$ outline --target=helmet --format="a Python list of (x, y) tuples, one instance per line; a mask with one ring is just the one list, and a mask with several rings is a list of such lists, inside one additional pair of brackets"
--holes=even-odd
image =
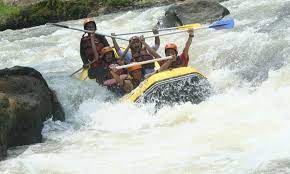
[(104, 47), (101, 51), (101, 55), (104, 55), (109, 52), (114, 52), (112, 48), (108, 46), (109, 47)]
[(177, 46), (176, 45), (172, 43), (168, 43), (167, 45), (166, 43), (165, 50), (168, 49), (175, 49), (173, 50), (177, 51)]
[(85, 25), (90, 22), (94, 22), (95, 24), (95, 21), (91, 18), (86, 18), (85, 20), (84, 18), (83, 25)]
[(86, 18), (83, 22), (84, 27), (85, 31), (87, 29), (86, 25), (89, 23), (93, 23), (95, 27), (96, 28), (97, 28), (96, 25), (95, 21), (91, 18)]
[(136, 66), (128, 67), (128, 71), (131, 72), (137, 70), (142, 69), (142, 66), (140, 65), (134, 65)]

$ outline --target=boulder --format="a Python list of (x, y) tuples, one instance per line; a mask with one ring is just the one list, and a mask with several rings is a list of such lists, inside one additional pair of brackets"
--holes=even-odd
[(177, 26), (194, 23), (209, 23), (213, 22), (222, 18), (230, 13), (228, 9), (224, 7), (216, 1), (204, 0), (191, 0), (183, 3), (177, 4), (172, 5), (166, 10), (165, 15), (161, 20), (161, 23), (162, 27), (172, 27)]
[(43, 122), (49, 118), (53, 117), (54, 120), (59, 120), (64, 121), (65, 116), (61, 106), (54, 92), (48, 86), (46, 82), (40, 73), (32, 68), (16, 66), (12, 68), (0, 70), (0, 159), (3, 159), (6, 155), (7, 148), (15, 146), (38, 143), (42, 141), (42, 137), (41, 133), (43, 126)]

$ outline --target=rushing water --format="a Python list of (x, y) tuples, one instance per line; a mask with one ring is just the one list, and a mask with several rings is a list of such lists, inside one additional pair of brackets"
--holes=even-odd
[[(138, 107), (130, 104), (112, 103), (106, 102), (105, 98), (110, 93), (92, 81), (83, 82), (67, 76), (82, 65), (79, 55), (79, 41), (82, 33), (48, 26), (43, 26), (15, 31), (5, 31), (0, 33), (0, 69), (17, 65), (30, 66), (40, 71), (53, 89), (55, 89), (65, 109), (67, 121), (62, 123), (48, 120), (43, 128), (44, 142), (34, 145), (9, 149), (9, 159), (0, 162), (0, 173), (25, 174), (37, 173), (52, 174), (105, 173), (198, 173), (205, 174), (214, 173), (257, 174), (264, 173), (275, 174), (290, 173), (290, 106), (290, 0), (232, 0), (222, 3), (230, 10), (237, 25), (233, 30), (213, 31), (197, 31), (190, 52), (190, 65), (197, 68), (209, 78), (218, 93), (199, 105), (187, 103), (172, 107), (165, 107), (156, 113), (151, 112), (152, 106)], [(142, 30), (152, 28), (159, 17), (163, 15), (165, 6), (142, 11), (134, 11), (95, 18), (99, 29), (108, 33)], [(181, 51), (187, 37), (186, 33), (162, 38), (159, 53), (163, 54), (163, 46), (168, 42), (177, 42)], [(81, 20), (65, 22), (65, 24), (75, 27), (82, 27)], [(120, 45), (127, 45), (124, 41)]]

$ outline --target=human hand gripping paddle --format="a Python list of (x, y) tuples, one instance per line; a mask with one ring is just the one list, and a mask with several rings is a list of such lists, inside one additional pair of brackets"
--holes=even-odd
[(47, 25), (51, 25), (63, 28), (74, 30), (88, 33), (96, 33), (96, 34), (108, 37), (115, 38), (121, 40), (128, 41), (130, 40), (121, 37), (115, 36), (110, 35), (99, 32), (95, 32), (93, 31), (87, 30), (76, 28), (74, 28), (69, 26), (53, 23), (47, 23)]
[[(234, 20), (232, 19), (224, 19), (217, 21), (213, 23), (212, 24), (207, 26), (199, 27), (194, 28), (194, 30), (211, 29), (211, 28), (216, 30), (227, 29), (232, 29), (234, 26)], [(189, 30), (181, 30), (183, 31), (179, 31), (166, 33), (155, 35), (144, 37), (146, 38), (150, 38), (160, 36), (170, 35), (184, 32), (186, 32)]]

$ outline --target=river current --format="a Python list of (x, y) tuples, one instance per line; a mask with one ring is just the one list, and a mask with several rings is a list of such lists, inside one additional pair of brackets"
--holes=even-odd
[[(8, 158), (0, 163), (0, 174), (69, 174), (92, 173), (138, 173), (173, 174), (177, 173), (220, 174), (263, 174), (283, 174), (290, 173), (290, 106), (290, 0), (230, 0), (221, 3), (231, 11), (230, 17), (235, 18), (236, 26), (231, 30), (208, 30), (196, 31), (190, 51), (190, 65), (206, 75), (216, 90), (216, 94), (198, 105), (186, 103), (170, 107), (163, 107), (157, 113), (152, 112), (152, 106), (148, 105), (140, 107), (130, 104), (106, 101), (106, 97), (111, 94), (93, 81), (82, 81), (68, 76), (82, 66), (79, 51), (79, 44), (82, 33), (65, 29), (48, 26), (42, 26), (14, 31), (8, 30), (0, 33), (0, 69), (17, 65), (30, 66), (41, 72), (51, 88), (55, 90), (66, 112), (66, 122), (45, 121), (43, 132), (44, 143), (8, 149)], [(166, 7), (156, 7), (152, 9), (132, 11), (102, 16), (95, 18), (99, 30), (107, 33), (135, 31), (151, 29), (163, 14)], [(159, 53), (164, 55), (163, 49), (166, 42), (176, 42), (181, 52), (188, 35), (184, 33), (176, 35), (162, 37)], [(82, 19), (62, 23), (74, 27), (82, 28)], [(120, 45), (126, 46), (127, 42), (119, 41)], [(148, 43), (154, 42), (148, 39)]]

